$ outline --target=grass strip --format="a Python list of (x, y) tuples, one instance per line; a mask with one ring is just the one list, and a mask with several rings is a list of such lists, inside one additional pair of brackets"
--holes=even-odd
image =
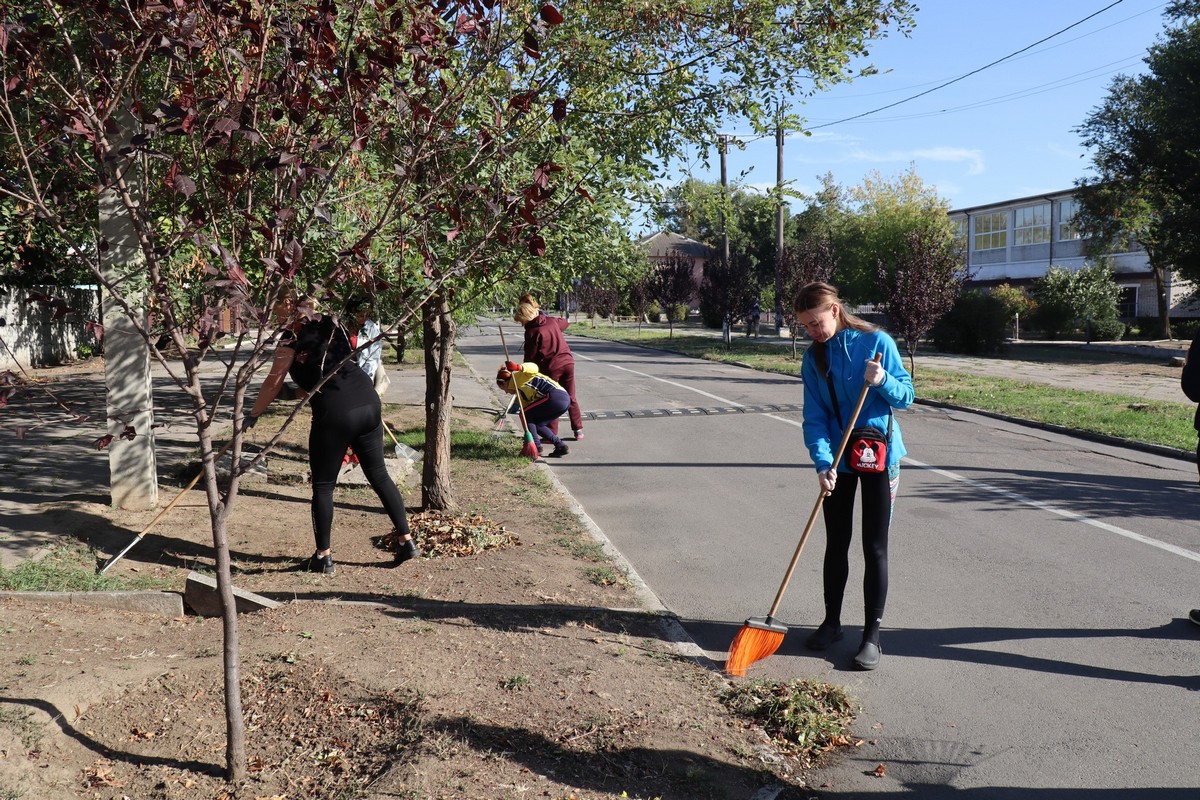
[(169, 581), (153, 575), (98, 575), (96, 571), (96, 555), (79, 541), (68, 541), (54, 547), (45, 558), (38, 560), (26, 560), (13, 570), (0, 567), (0, 590), (15, 591), (109, 591), (164, 590), (173, 588)]
[[(1062, 388), (1046, 384), (970, 374), (922, 365), (918, 352), (916, 389), (918, 398), (1006, 416), (1190, 452), (1196, 448), (1196, 432), (1192, 424), (1195, 406), (1185, 402), (1152, 401), (1129, 395)], [(798, 376), (801, 363), (789, 344), (769, 344), (734, 336), (729, 346), (716, 337), (678, 331), (673, 335), (662, 329), (604, 325), (575, 325), (570, 329), (573, 334), (652, 347), (708, 360), (745, 365), (755, 369)], [(1099, 363), (1122, 359), (1068, 349), (1042, 348), (1036, 354), (1036, 360), (1052, 369), (1054, 363)], [(803, 354), (803, 344), (797, 343), (798, 356)]]

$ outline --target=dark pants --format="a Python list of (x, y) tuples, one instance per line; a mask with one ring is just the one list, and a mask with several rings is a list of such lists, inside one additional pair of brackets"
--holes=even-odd
[[(548, 375), (551, 379), (560, 384), (570, 397), (568, 412), (572, 430), (580, 432), (583, 428), (581, 410), (576, 398), (574, 369), (575, 369), (574, 361), (571, 361), (557, 368)], [(559, 420), (556, 416), (548, 425), (557, 436)]]
[(849, 472), (839, 472), (833, 493), (824, 500), (823, 510), (827, 539), (823, 570), (823, 581), (827, 621), (839, 621), (845, 588), (849, 572), (849, 552), (853, 530), (854, 503), (857, 489), (862, 488), (862, 542), (865, 564), (863, 585), (865, 614), (864, 638), (877, 642), (879, 629), (886, 602), (888, 586), (888, 563), (887, 554), (892, 502), (889, 474), (861, 475)]
[(394, 527), (402, 537), (409, 533), (405, 506), (402, 496), (388, 473), (384, 460), (383, 431), (380, 407), (378, 403), (345, 410), (327, 409), (320, 415), (314, 414), (309, 439), (309, 456), (313, 490), (311, 513), (317, 551), (330, 549), (333, 514), (333, 494), (347, 448), (352, 449), (369, 483), (379, 498)]
[(535, 445), (541, 446), (542, 439), (548, 440), (557, 447), (563, 445), (562, 441), (552, 426), (569, 406), (571, 401), (570, 395), (564, 390), (554, 389), (547, 395), (525, 406), (524, 410), (526, 421), (533, 436)]

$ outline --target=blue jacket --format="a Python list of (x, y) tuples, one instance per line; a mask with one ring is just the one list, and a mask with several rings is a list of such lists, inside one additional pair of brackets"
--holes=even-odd
[[(870, 425), (887, 432), (890, 410), (906, 408), (913, 402), (915, 395), (911, 377), (905, 368), (894, 340), (882, 330), (866, 333), (847, 328), (834, 335), (826, 344), (829, 372), (836, 390), (838, 407), (843, 419), (838, 420), (830, 396), (829, 382), (816, 363), (817, 359), (806, 353), (801, 371), (804, 388), (803, 427), (805, 443), (818, 473), (828, 470), (865, 380), (865, 364), (877, 353), (882, 353), (882, 365), (887, 373), (882, 385), (869, 388), (863, 408), (854, 427)], [(891, 438), (887, 452), (887, 466), (892, 467), (906, 454), (899, 423), (893, 419)], [(844, 457), (838, 471), (848, 471)]]

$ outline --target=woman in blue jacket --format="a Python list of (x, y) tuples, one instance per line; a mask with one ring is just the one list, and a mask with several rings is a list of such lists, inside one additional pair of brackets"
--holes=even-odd
[[(823, 568), (825, 619), (805, 643), (810, 649), (823, 650), (843, 637), (840, 614), (849, 570), (849, 549), (852, 536), (853, 506), (857, 489), (862, 487), (862, 534), (865, 563), (864, 588), (865, 621), (862, 642), (854, 661), (860, 669), (874, 669), (881, 659), (880, 628), (888, 589), (887, 546), (892, 509), (899, 481), (899, 461), (906, 453), (899, 424), (893, 419), (893, 409), (907, 408), (914, 400), (914, 386), (891, 336), (846, 310), (836, 288), (826, 283), (810, 283), (799, 291), (795, 305), (796, 317), (814, 343), (805, 354), (801, 373), (804, 387), (803, 428), (805, 442), (815, 466), (821, 490), (828, 493), (823, 505), (827, 544)], [(856, 426), (870, 425), (889, 433), (886, 472), (870, 475), (851, 472), (844, 461), (836, 466), (832, 461), (865, 380), (870, 387)]]

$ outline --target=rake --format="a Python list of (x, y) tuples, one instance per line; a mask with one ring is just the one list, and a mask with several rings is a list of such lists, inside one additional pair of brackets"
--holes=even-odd
[[(183, 499), (193, 487), (197, 484), (204, 474), (202, 469), (141, 531), (137, 535), (124, 549), (110, 559), (96, 571), (98, 575), (103, 575), (141, 541), (154, 526)], [(214, 464), (229, 450), (233, 443), (231, 439), (217, 454), (214, 458)]]

